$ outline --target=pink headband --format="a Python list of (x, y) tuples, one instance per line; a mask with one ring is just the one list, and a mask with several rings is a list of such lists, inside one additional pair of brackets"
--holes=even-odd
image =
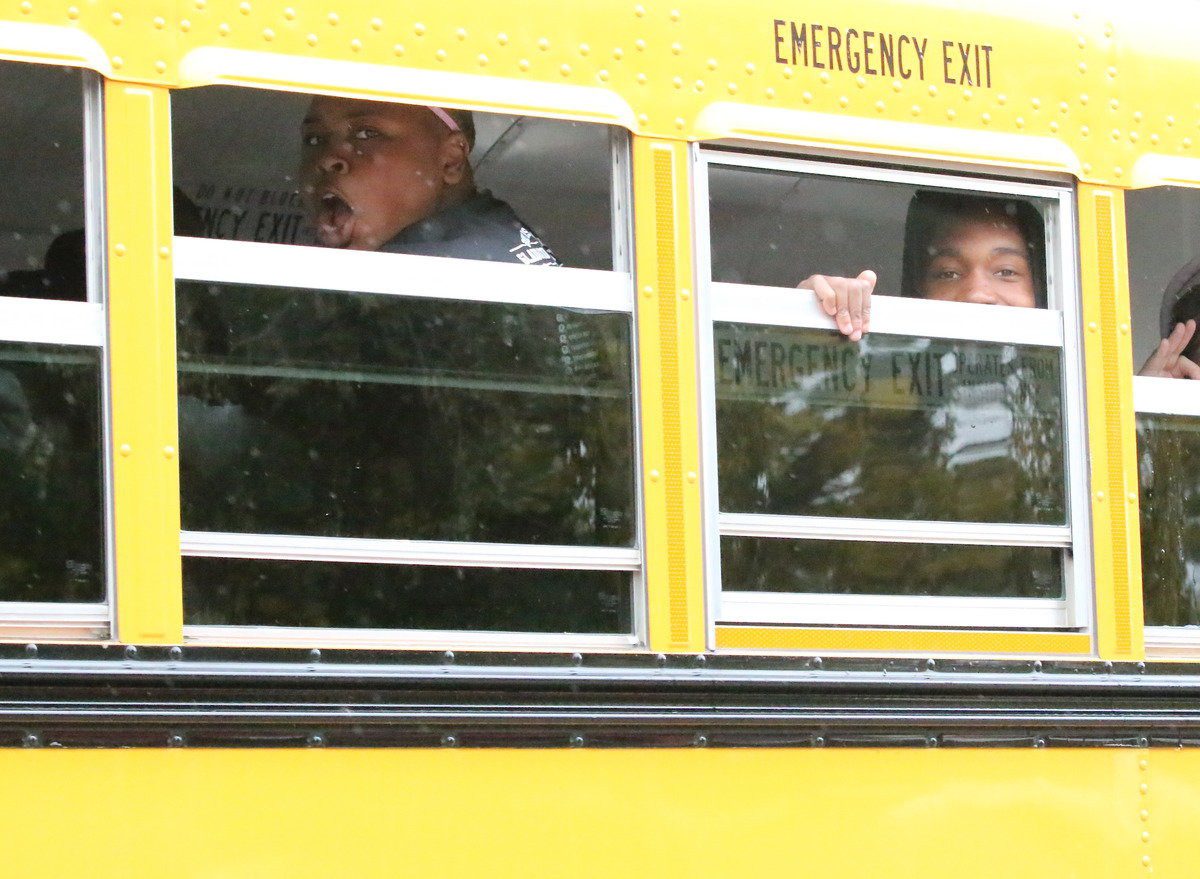
[(447, 111), (439, 107), (430, 106), (429, 109), (453, 132), (459, 132), (461, 129), (459, 125), (451, 116)]

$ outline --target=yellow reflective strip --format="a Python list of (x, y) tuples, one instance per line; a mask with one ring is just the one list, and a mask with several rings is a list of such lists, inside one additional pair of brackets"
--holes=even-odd
[(690, 652), (704, 649), (701, 508), (699, 473), (699, 431), (692, 260), (692, 233), (688, 204), (688, 153), (685, 144), (634, 138), (635, 224), (638, 239), (636, 273), (643, 450), (649, 642), (652, 649), (667, 652)]
[(1094, 552), (1097, 640), (1102, 659), (1135, 659), (1144, 657), (1135, 424), (1131, 378), (1133, 370), (1126, 263), (1123, 192), (1084, 185), (1079, 190), (1080, 235), (1085, 357)]
[(126, 643), (178, 643), (182, 637), (179, 488), (175, 358), (174, 297), (171, 260), (172, 204), (170, 153), (169, 96), (166, 89), (109, 82), (106, 86), (108, 308), (110, 328), (117, 638)]

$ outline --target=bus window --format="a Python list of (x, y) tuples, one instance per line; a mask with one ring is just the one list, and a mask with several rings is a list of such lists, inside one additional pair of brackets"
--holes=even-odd
[(623, 138), (603, 126), (477, 114), (439, 108), (209, 87), (173, 96), (176, 184), (191, 206), (177, 217), (177, 286), (181, 493), (184, 540), (185, 623), (200, 637), (235, 626), (367, 632), (426, 630), (606, 638), (613, 644), (632, 643), (640, 564), (635, 494), (630, 275), (612, 268), (626, 247), (611, 207), (624, 173)]
[(39, 629), (64, 634), (98, 634), (106, 630), (105, 510), (102, 447), (102, 350), (106, 334), (98, 284), (88, 284), (99, 273), (89, 268), (84, 228), (93, 225), (99, 231), (99, 218), (86, 209), (86, 167), (101, 160), (98, 152), (85, 158), (85, 143), (92, 145), (99, 128), (99, 83), (88, 73), (75, 69), (0, 61), (0, 99), (7, 123), (2, 139), (6, 171), (6, 196), (0, 209), (0, 627), (58, 620)]
[(1194, 463), (1200, 450), (1200, 383), (1184, 380), (1200, 375), (1200, 345), (1189, 322), (1200, 318), (1200, 190), (1178, 187), (1157, 187), (1126, 193), (1130, 295), (1135, 364), (1141, 365), (1133, 385), (1137, 418), (1144, 609), (1148, 644), (1168, 644), (1183, 632), (1179, 627), (1200, 625), (1200, 473)]
[[(1080, 413), (1070, 404), (1072, 335), (1073, 271), (1047, 256), (1070, 223), (1070, 195), (1063, 190), (710, 151), (705, 155), (712, 279), (707, 300), (712, 334), (707, 367), (708, 499), (714, 594), (719, 595), (718, 622), (1073, 627), (1086, 617), (1086, 586), (1070, 559), (1080, 557), (1082, 469), (1067, 452), (1078, 445)], [(813, 274), (853, 276), (866, 267), (878, 273), (869, 330), (858, 342), (849, 341), (798, 282)]]

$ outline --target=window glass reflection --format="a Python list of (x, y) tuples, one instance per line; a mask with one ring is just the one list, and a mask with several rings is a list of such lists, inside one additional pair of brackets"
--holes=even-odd
[(621, 572), (522, 570), (466, 567), (416, 566), (192, 558), (184, 559), (185, 623), (204, 624), (390, 629), (430, 629), (561, 633), (620, 633), (630, 631), (630, 574)]
[(911, 338), (872, 333), (857, 345), (848, 344), (829, 331), (718, 323), (714, 331), (720, 507), (729, 512), (955, 521), (1062, 524), (1066, 521), (1061, 352), (1053, 348)]
[(184, 528), (194, 530), (580, 545), (632, 546), (634, 523), (629, 316), (550, 308), (181, 282), (178, 293), (181, 480)]
[(0, 343), (0, 601), (41, 602), (101, 602), (105, 594), (103, 570), (104, 539), (102, 477), (100, 461), (100, 366), (98, 353), (93, 349)]
[(6, 123), (0, 136), (0, 147), (6, 160), (6, 193), (0, 204), (0, 295), (43, 299), (82, 300), (87, 299), (84, 236), (83, 73), (78, 69), (0, 61), (0, 108)]
[(1195, 462), (1200, 461), (1200, 419), (1176, 416), (1140, 414), (1138, 418), (1138, 436), (1143, 588), (1146, 626), (1200, 626), (1200, 470)]

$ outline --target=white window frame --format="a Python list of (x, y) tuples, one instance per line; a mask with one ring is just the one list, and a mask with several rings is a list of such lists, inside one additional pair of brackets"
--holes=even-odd
[(91, 639), (107, 637), (114, 629), (113, 609), (114, 603), (112, 472), (110, 421), (110, 374), (107, 354), (108, 332), (107, 328), (105, 251), (103, 81), (99, 75), (85, 68), (82, 73), (82, 98), (83, 187), (87, 291), (87, 301), (61, 301), (0, 297), (0, 342), (27, 343), (93, 348), (97, 351), (100, 371), (97, 453), (101, 459), (103, 509), (101, 519), (104, 532), (102, 555), (105, 596), (102, 602), (0, 602), (0, 639)]
[[(633, 440), (640, 447), (635, 298), (630, 268), (631, 200), (628, 136), (615, 130), (611, 149), (613, 271), (513, 264), (484, 261), (183, 237), (174, 238), (175, 280), (377, 294), (468, 302), (482, 302), (615, 312), (630, 315), (630, 339)], [(184, 625), (184, 638), (189, 642), (289, 645), (338, 644), (357, 646), (474, 647), (497, 649), (634, 649), (645, 645), (647, 612), (643, 568), (644, 524), (639, 447), (633, 448), (635, 525), (633, 547), (541, 545), (181, 531), (183, 556), (525, 569), (535, 578), (538, 570), (624, 571), (631, 575), (631, 632), (621, 634), (510, 632), (458, 630), (352, 629), (225, 625)]]
[[(710, 643), (715, 645), (715, 626), (725, 624), (900, 626), (1038, 629), (1085, 629), (1093, 620), (1089, 494), (1087, 477), (1074, 190), (1070, 186), (967, 177), (962, 175), (841, 164), (790, 157), (696, 148), (693, 152), (699, 285), (698, 311), (705, 533), (705, 571)], [(712, 166), (784, 171), (851, 180), (899, 183), (991, 195), (1035, 198), (1047, 206), (1047, 266), (1048, 308), (1032, 310), (900, 298), (885, 288), (872, 298), (872, 332), (914, 337), (1057, 346), (1062, 350), (1064, 453), (1066, 524), (1060, 526), (895, 520), (723, 513), (719, 508), (716, 415), (714, 322), (732, 322), (819, 329), (835, 328), (811, 291), (712, 281), (708, 174)], [(897, 542), (936, 544), (1056, 547), (1062, 549), (1063, 598), (1053, 599), (722, 592), (720, 537), (725, 536)]]

